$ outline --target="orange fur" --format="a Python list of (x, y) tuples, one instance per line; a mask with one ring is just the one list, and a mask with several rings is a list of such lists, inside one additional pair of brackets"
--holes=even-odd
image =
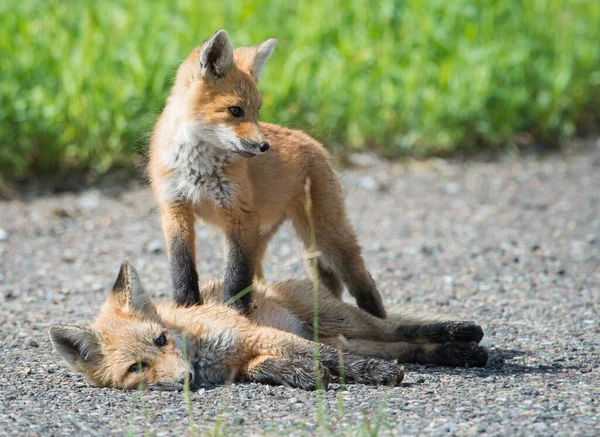
[[(317, 388), (319, 377), (327, 384), (329, 372), (338, 376), (342, 365), (348, 382), (378, 384), (402, 380), (401, 367), (369, 356), (397, 361), (457, 366), (482, 366), (487, 360), (487, 351), (477, 344), (483, 336), (481, 328), (473, 323), (416, 318), (402, 314), (392, 314), (387, 320), (382, 320), (340, 300), (324, 287), (319, 290), (319, 344), (312, 343), (314, 301), (312, 284), (308, 281), (288, 281), (271, 285), (257, 284), (249, 317), (243, 316), (233, 309), (220, 303), (221, 282), (207, 282), (200, 288), (205, 304), (191, 307), (180, 307), (171, 302), (154, 304), (143, 288), (134, 268), (126, 261), (121, 267), (115, 286), (94, 322), (88, 327), (56, 325), (50, 328), (50, 336), (56, 350), (74, 369), (83, 373), (93, 384), (128, 389), (142, 385), (160, 389), (180, 389), (190, 371), (192, 386), (213, 385), (236, 380), (288, 385), (309, 389)], [(316, 348), (323, 372), (315, 371), (313, 357)], [(165, 344), (157, 343), (162, 334)]]
[[(309, 221), (305, 211), (305, 183), (310, 180), (310, 195), (312, 202), (312, 219), (316, 235), (317, 248), (322, 254), (319, 260), (319, 272), (323, 281), (339, 296), (344, 283), (362, 308), (380, 317), (386, 317), (381, 298), (365, 266), (356, 236), (347, 217), (340, 185), (334, 173), (331, 158), (323, 146), (304, 132), (257, 121), (261, 99), (256, 86), (260, 70), (274, 43), (270, 40), (256, 46), (232, 49), (224, 31), (216, 32), (203, 46), (195, 49), (179, 68), (173, 90), (155, 127), (151, 143), (149, 169), (154, 194), (160, 208), (167, 246), (181, 234), (195, 263), (191, 210), (201, 220), (222, 230), (228, 243), (229, 253), (224, 286), (227, 299), (252, 282), (252, 276), (262, 277), (262, 259), (270, 240), (284, 220), (290, 219), (305, 247), (310, 245)], [(188, 288), (196, 288), (191, 274), (177, 262), (170, 252), (172, 274), (187, 277)], [(190, 291), (175, 285), (175, 301), (184, 304), (196, 303), (187, 298)], [(224, 59), (213, 66), (202, 64), (203, 52), (208, 59)], [(243, 109), (244, 117), (234, 117), (229, 110), (230, 106)], [(265, 154), (256, 149), (267, 140), (271, 147)], [(188, 212), (181, 214), (174, 211), (183, 208)]]

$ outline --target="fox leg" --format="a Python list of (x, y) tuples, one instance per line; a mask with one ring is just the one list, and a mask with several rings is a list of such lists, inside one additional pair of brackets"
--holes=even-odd
[(255, 264), (254, 277), (257, 280), (262, 281), (264, 278), (264, 274), (262, 266), (262, 262), (267, 249), (270, 242), (279, 229), (284, 220), (282, 220), (274, 225), (274, 226), (265, 233), (259, 236), (259, 241), (255, 249), (255, 255), (254, 260)]
[[(318, 290), (318, 307), (319, 335), (323, 337), (335, 337), (339, 335), (349, 339), (361, 339), (391, 342), (398, 341), (404, 341), (416, 343), (444, 343), (449, 341), (478, 342), (483, 338), (483, 329), (475, 323), (470, 321), (457, 321), (434, 318), (417, 317), (413, 314), (407, 312), (401, 313), (392, 310), (386, 319), (380, 319), (354, 306), (334, 297), (327, 288), (321, 286)], [(314, 309), (313, 284), (308, 280), (290, 280), (268, 285), (269, 293), (276, 297), (277, 301), (310, 326), (312, 326), (314, 315)]]
[(369, 357), (362, 357), (340, 352), (332, 347), (320, 343), (316, 343), (285, 332), (265, 327), (257, 327), (248, 333), (247, 344), (254, 345), (254, 352), (260, 355), (274, 356), (296, 360), (303, 360), (312, 358), (316, 353), (321, 364), (329, 369), (332, 374), (338, 376), (342, 373), (341, 369), (343, 365), (343, 373), (347, 381), (366, 384), (392, 384), (399, 383), (403, 377), (403, 369), (395, 363)]
[(435, 320), (420, 319), (406, 315), (391, 314), (387, 319), (382, 320), (342, 301), (320, 296), (319, 303), (319, 330), (325, 336), (341, 335), (347, 338), (358, 339), (419, 343), (473, 342), (479, 343), (484, 335), (481, 326), (471, 321)]
[(161, 205), (161, 220), (169, 258), (174, 300), (178, 305), (190, 306), (202, 303), (198, 285), (198, 276), (195, 261), (195, 232), (194, 228), (195, 218), (191, 205), (181, 203), (172, 205)]
[(400, 319), (400, 323), (396, 327), (395, 335), (397, 339), (418, 343), (442, 343), (455, 341), (460, 342), (472, 342), (479, 343), (483, 337), (484, 333), (481, 326), (471, 321), (452, 321), (454, 320), (440, 321), (415, 320), (413, 321)]
[[(257, 220), (254, 216), (248, 214), (244, 217), (233, 217), (226, 231), (226, 258), (227, 258), (223, 283), (223, 297), (225, 302), (235, 298), (232, 303), (242, 314), (248, 311), (251, 299), (251, 288), (253, 281), (255, 266), (256, 249), (259, 235), (259, 228)], [(243, 291), (247, 291), (243, 296), (236, 298), (236, 295)]]
[(424, 344), (420, 343), (398, 342), (386, 342), (357, 339), (346, 339), (342, 337), (322, 339), (327, 344), (348, 353), (363, 356), (369, 356), (396, 360), (400, 363), (432, 364), (441, 366), (460, 367), (467, 365), (471, 367), (483, 367), (487, 363), (488, 357), (487, 350), (475, 342), (453, 342)]
[(472, 342), (479, 343), (484, 335), (481, 326), (471, 321), (455, 321), (423, 320), (395, 315), (391, 315), (386, 319), (382, 320), (344, 302), (324, 297), (319, 300), (319, 332), (326, 337), (340, 335), (350, 339), (359, 339), (389, 342), (434, 343), (459, 342)]
[(307, 390), (314, 390), (318, 388), (322, 388), (327, 389), (330, 381), (330, 375), (327, 367), (319, 366), (316, 372), (313, 360), (308, 358), (300, 359), (284, 358), (265, 355), (254, 358), (248, 363), (247, 368), (240, 379), (254, 382), (273, 385), (282, 385)]
[[(349, 292), (356, 300), (359, 307), (376, 316), (382, 318), (386, 316), (381, 297), (372, 278), (366, 268), (356, 236), (347, 218), (339, 186), (333, 187), (327, 193), (326, 188), (314, 183), (311, 186), (311, 196), (313, 204), (312, 213), (316, 244), (316, 248), (320, 253), (318, 261), (322, 281), (336, 294), (341, 294), (341, 288), (340, 279), (347, 287)], [(310, 249), (311, 235), (310, 223), (303, 206), (299, 205), (289, 213), (297, 233), (307, 249)]]
[[(342, 294), (343, 290), (343, 284), (341, 280), (337, 274), (332, 270), (326, 267), (321, 259), (317, 259), (317, 273), (319, 281), (333, 294), (336, 298), (341, 299)], [(307, 259), (306, 264), (306, 269), (310, 274), (312, 280), (313, 270), (311, 259)]]

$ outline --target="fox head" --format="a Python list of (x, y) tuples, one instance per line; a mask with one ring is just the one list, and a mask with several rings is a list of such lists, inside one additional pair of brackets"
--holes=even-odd
[(184, 357), (181, 333), (168, 327), (162, 322), (150, 297), (144, 290), (134, 267), (126, 260), (121, 266), (119, 274), (111, 292), (94, 323), (88, 327), (78, 326), (54, 325), (48, 331), (54, 348), (59, 354), (73, 369), (82, 373), (93, 385), (130, 389), (135, 388), (141, 385), (152, 389), (177, 390), (182, 388), (187, 375), (191, 384), (194, 376), (188, 361)]
[(257, 88), (257, 83), (264, 65), (274, 49), (277, 41), (273, 38), (253, 46), (234, 49), (226, 30), (219, 30), (193, 52), (179, 68), (175, 82), (174, 93), (178, 99), (182, 99), (184, 135), (193, 141), (207, 143), (214, 147), (238, 154), (244, 157), (252, 157), (265, 152), (269, 149), (269, 145), (258, 124), (258, 116), (261, 105), (261, 97)]

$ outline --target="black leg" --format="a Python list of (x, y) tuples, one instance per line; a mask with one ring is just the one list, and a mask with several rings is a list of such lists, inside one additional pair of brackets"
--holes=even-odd
[(479, 343), (484, 335), (482, 328), (474, 322), (468, 321), (444, 321), (442, 322), (428, 322), (409, 324), (403, 324), (398, 327), (396, 331), (397, 340), (402, 341), (420, 341), (436, 343), (442, 343), (455, 341)]
[(345, 353), (342, 354), (340, 360), (340, 352), (333, 348), (319, 344), (319, 360), (336, 376), (341, 376), (343, 366), (343, 373), (347, 381), (361, 384), (376, 385), (394, 385), (398, 384), (403, 380), (404, 374), (403, 367), (394, 362), (370, 357), (361, 357)]
[(330, 375), (328, 369), (323, 366), (319, 366), (318, 372), (315, 372), (314, 362), (310, 359), (275, 358), (274, 357), (266, 359), (255, 366), (250, 370), (246, 378), (249, 381), (273, 385), (282, 385), (307, 390), (314, 390), (318, 388), (322, 388), (327, 389), (330, 379)]
[(177, 305), (186, 306), (191, 306), (203, 303), (199, 291), (198, 276), (193, 258), (189, 249), (183, 236), (175, 236), (171, 244), (170, 263), (170, 267), (173, 286), (174, 301)]
[[(229, 237), (227, 241), (228, 252), (223, 285), (223, 294), (224, 302), (228, 302), (244, 314), (248, 311), (251, 300), (251, 289), (253, 281), (254, 271), (252, 260), (244, 253), (239, 241), (236, 237)], [(243, 296), (238, 296), (240, 292), (244, 292)]]

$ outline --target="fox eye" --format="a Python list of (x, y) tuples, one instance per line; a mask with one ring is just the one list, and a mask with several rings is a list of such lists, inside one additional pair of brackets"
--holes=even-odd
[(165, 336), (164, 333), (162, 334), (154, 340), (154, 343), (159, 347), (163, 347), (166, 343), (167, 341)]
[(147, 363), (143, 362), (136, 362), (129, 367), (128, 372), (131, 373), (137, 373), (147, 368), (149, 368), (148, 367)]
[(239, 118), (243, 116), (244, 114), (244, 112), (242, 108), (238, 106), (233, 106), (228, 108), (230, 112), (234, 117)]

